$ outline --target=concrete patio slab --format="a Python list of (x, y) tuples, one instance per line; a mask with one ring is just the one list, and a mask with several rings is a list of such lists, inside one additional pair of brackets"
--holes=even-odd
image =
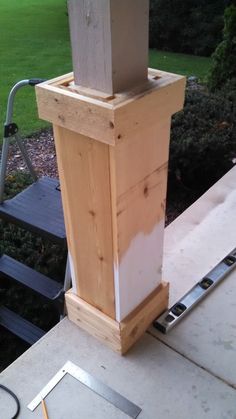
[(165, 280), (170, 282), (170, 307), (185, 293), (203, 276), (211, 269), (228, 253), (236, 246), (236, 165), (199, 199), (165, 229), (164, 252), (163, 276)]
[[(236, 419), (236, 390), (192, 363), (151, 336), (146, 334), (124, 358), (116, 354), (106, 347), (65, 319), (0, 375), (1, 383), (10, 387), (20, 398), (22, 409), (19, 417), (23, 419), (42, 418), (42, 412), (40, 406), (33, 413), (28, 410), (26, 406), (38, 393), (68, 359), (92, 374), (142, 408), (140, 419), (152, 419), (157, 418), (174, 419), (187, 419), (191, 417), (195, 419)], [(108, 403), (85, 388), (71, 377), (66, 377), (50, 394), (46, 400), (50, 419), (86, 419), (90, 418), (103, 419), (113, 418), (120, 419), (127, 417)], [(10, 419), (14, 407), (12, 403), (6, 401), (6, 396), (0, 391), (1, 419)]]
[(151, 333), (177, 351), (227, 382), (236, 387), (236, 290), (236, 271), (230, 274), (211, 294), (190, 313), (174, 328), (166, 336), (152, 328)]
[[(177, 219), (166, 229), (165, 246), (164, 278), (170, 281), (170, 305), (172, 305), (204, 275), (236, 246), (236, 167), (229, 172), (191, 207)], [(236, 387), (236, 269), (197, 307), (177, 326), (165, 336), (152, 328), (151, 333), (196, 363)]]

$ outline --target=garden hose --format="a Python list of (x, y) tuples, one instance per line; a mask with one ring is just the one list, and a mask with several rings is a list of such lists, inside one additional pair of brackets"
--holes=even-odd
[(12, 418), (10, 419), (16, 419), (18, 416), (20, 412), (20, 404), (19, 400), (15, 394), (8, 388), (1, 384), (0, 385), (0, 389), (4, 390), (6, 392), (15, 400), (17, 408), (16, 412)]

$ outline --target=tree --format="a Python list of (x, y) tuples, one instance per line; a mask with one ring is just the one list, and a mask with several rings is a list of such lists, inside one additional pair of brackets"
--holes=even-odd
[(229, 4), (229, 0), (197, 0), (151, 0), (150, 7), (150, 47), (178, 52), (192, 53), (198, 55), (210, 55), (215, 49), (217, 45), (222, 39), (223, 17), (225, 7)]
[(227, 83), (231, 80), (236, 79), (236, 6), (232, 4), (230, 7), (226, 8), (224, 16), (224, 22), (223, 41), (219, 44), (214, 53), (212, 57), (213, 61), (208, 80), (208, 84), (211, 91), (214, 91), (223, 87)]

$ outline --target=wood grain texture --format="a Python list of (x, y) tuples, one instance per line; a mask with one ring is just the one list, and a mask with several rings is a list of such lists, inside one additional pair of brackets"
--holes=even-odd
[(64, 212), (65, 216), (68, 245), (73, 263), (76, 280), (76, 288), (79, 296), (111, 317), (115, 318), (114, 294), (112, 236), (111, 201), (109, 171), (109, 150), (108, 146), (60, 127), (54, 126), (55, 140), (61, 184)]
[(121, 137), (124, 141), (132, 133), (144, 129), (149, 126), (154, 126), (157, 120), (160, 121), (164, 120), (183, 108), (185, 84), (185, 78), (177, 78), (168, 77), (168, 82), (164, 83), (162, 79), (162, 81), (157, 80), (155, 87), (151, 90), (145, 91), (132, 98), (122, 102), (115, 107), (115, 121), (114, 119), (116, 139), (119, 140)]
[(76, 84), (87, 87), (96, 89), (111, 94), (127, 89), (134, 85), (141, 83), (147, 78), (148, 54), (148, 30), (149, 0), (98, 0), (94, 1), (88, 0), (69, 0), (69, 15), (71, 39), (73, 63)]
[(154, 226), (162, 220), (165, 216), (165, 210), (168, 168), (167, 163), (157, 169), (152, 173), (146, 177), (123, 194), (117, 197), (117, 213), (119, 236), (119, 256), (121, 257), (129, 247), (132, 240), (138, 233), (148, 234), (152, 232)]
[(112, 105), (103, 101), (81, 95), (77, 92), (73, 92), (69, 89), (64, 89), (64, 86), (57, 87), (57, 80), (54, 85), (42, 84), (36, 87), (36, 93), (39, 117), (52, 123), (62, 127), (67, 128), (73, 131), (108, 144), (115, 145), (114, 128), (114, 114)]
[(165, 215), (166, 190), (167, 182), (167, 163), (160, 168), (157, 168), (154, 172), (145, 178), (122, 195), (117, 198), (117, 235), (114, 240), (117, 240), (117, 261), (114, 266), (115, 274), (116, 302), (116, 319), (120, 321), (126, 316), (152, 292), (158, 285), (161, 281), (161, 277)]
[(66, 305), (66, 309), (69, 320), (70, 320), (78, 326), (99, 340), (109, 345), (115, 352), (120, 352), (120, 328), (119, 323), (109, 317), (74, 294), (69, 290), (65, 295)]
[(69, 0), (68, 4), (72, 52), (73, 66), (76, 84), (91, 88), (95, 88), (108, 93), (112, 93), (112, 61), (110, 9), (110, 0), (98, 0), (94, 1), (88, 0)]
[(169, 285), (166, 283), (162, 283), (151, 295), (147, 297), (143, 303), (138, 307), (126, 318), (120, 323), (113, 320), (108, 317), (95, 308), (85, 302), (70, 291), (65, 294), (67, 314), (69, 319), (70, 320), (84, 330), (95, 337), (99, 340), (107, 345), (113, 350), (121, 354), (125, 354), (129, 349), (146, 331), (154, 319), (160, 315), (167, 307), (168, 301)]
[(148, 55), (149, 33), (149, 0), (111, 0), (111, 33), (112, 37), (111, 41), (112, 57), (113, 92), (114, 93), (122, 91), (126, 91), (133, 87), (141, 84), (146, 81), (148, 74)]
[(131, 133), (128, 137), (124, 138), (121, 137), (114, 148), (115, 169), (116, 173), (117, 193), (118, 197), (119, 197), (147, 178), (159, 168), (168, 163), (169, 151), (170, 129), (171, 123), (170, 118), (159, 121), (160, 120), (155, 121), (155, 124), (147, 125), (146, 127)]
[(93, 92), (90, 98), (91, 89), (83, 90), (81, 94), (73, 89), (71, 84), (73, 79), (71, 74), (67, 74), (46, 82), (42, 83), (36, 87), (36, 95), (38, 107), (39, 117), (60, 126), (105, 143), (111, 145), (116, 145), (121, 142), (129, 140), (130, 136), (135, 135), (157, 124), (157, 121), (166, 121), (172, 114), (183, 108), (184, 98), (185, 78), (181, 76), (155, 70), (149, 69), (149, 80), (141, 86), (132, 90), (105, 99), (103, 94), (97, 97), (93, 97), (98, 93)]
[(161, 277), (166, 195), (170, 130), (170, 117), (163, 121), (158, 120), (153, 124), (137, 131), (133, 131), (129, 136), (119, 141), (115, 147), (110, 147), (111, 189), (113, 213), (114, 269), (116, 304), (116, 320), (121, 321), (155, 289), (161, 281)]
[(142, 85), (128, 91), (110, 97), (90, 89), (74, 88), (72, 75), (67, 75), (42, 84), (36, 89), (40, 113), (53, 122), (55, 135), (69, 248), (74, 270), (74, 287), (79, 297), (90, 304), (96, 309), (121, 323), (148, 296), (157, 288), (161, 281), (161, 272), (164, 230), (168, 156), (171, 115), (183, 107), (185, 79), (180, 76), (149, 69), (149, 80)]
[(122, 349), (122, 353), (125, 354), (133, 345), (145, 332), (154, 320), (160, 315), (168, 308), (169, 290), (169, 283), (163, 282), (131, 313), (123, 320), (120, 325), (121, 335)]

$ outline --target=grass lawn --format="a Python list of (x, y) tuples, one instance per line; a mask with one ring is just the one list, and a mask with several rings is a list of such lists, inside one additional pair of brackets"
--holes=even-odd
[(198, 77), (201, 82), (206, 81), (206, 77), (210, 67), (211, 59), (207, 57), (200, 57), (191, 55), (183, 54), (168, 52), (164, 51), (150, 50), (149, 59), (149, 63), (150, 67), (157, 68), (164, 71), (167, 71), (188, 76), (193, 75)]
[[(7, 96), (11, 87), (15, 82), (25, 78), (39, 77), (50, 78), (69, 72), (72, 68), (67, 15), (66, 14), (66, 0), (0, 0), (0, 7), (0, 92), (0, 125), (4, 123)], [(166, 53), (150, 50), (150, 66), (164, 70), (187, 75), (196, 75), (203, 80), (208, 70), (210, 60), (208, 58), (196, 57), (180, 54)], [(46, 122), (38, 120), (33, 88), (26, 87), (18, 92), (15, 109), (15, 120), (19, 125), (24, 134), (29, 134), (45, 126)]]
[[(42, 78), (50, 78), (71, 71), (71, 57), (67, 17), (66, 12), (66, 0), (0, 0), (0, 7), (0, 82), (0, 122), (1, 126), (5, 117), (6, 102), (8, 93), (11, 87), (15, 82), (25, 78), (39, 77)], [(15, 120), (19, 125), (24, 134), (29, 134), (45, 126), (45, 122), (38, 119), (37, 114), (33, 87), (24, 87), (18, 92), (15, 109)]]

